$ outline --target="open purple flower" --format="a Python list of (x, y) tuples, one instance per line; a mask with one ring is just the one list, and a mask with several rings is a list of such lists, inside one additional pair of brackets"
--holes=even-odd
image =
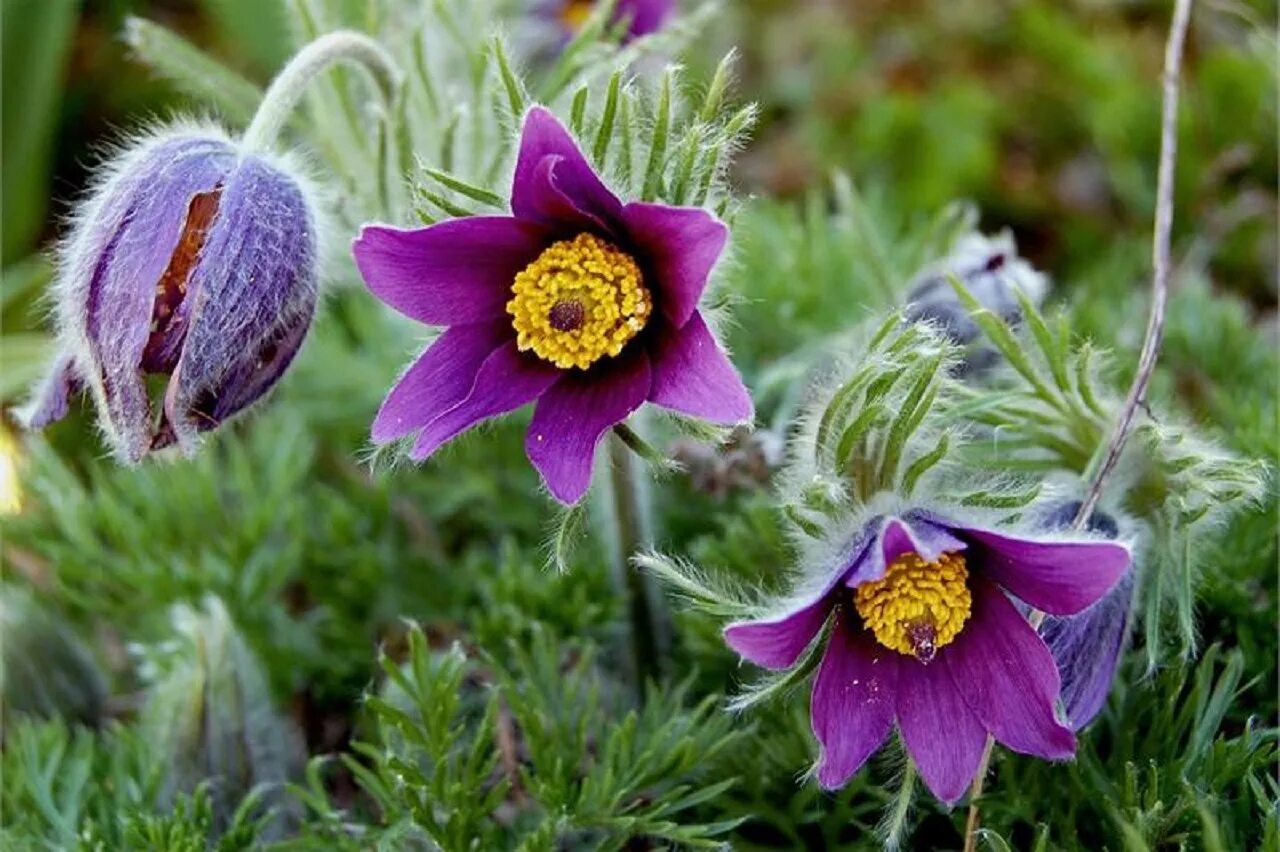
[(820, 584), (774, 617), (732, 624), (725, 629), (726, 642), (741, 656), (767, 669), (782, 670), (794, 666), (833, 614), (835, 621), (812, 688), (811, 721), (822, 751), (817, 770), (818, 782), (829, 789), (844, 784), (884, 742), (896, 723), (901, 739), (929, 789), (944, 802), (957, 802), (975, 776), (988, 734), (1013, 751), (1060, 760), (1074, 754), (1075, 736), (1054, 714), (1060, 686), (1058, 671), (1046, 646), (1006, 594), (1010, 594), (1046, 612), (1061, 615), (1080, 612), (1106, 593), (1130, 564), (1129, 550), (1119, 543), (1057, 538), (1034, 539), (954, 522), (919, 510), (869, 521)]
[[(84, 208), (62, 253), (55, 295), (61, 352), (46, 383), (29, 405), (25, 418), (30, 428), (40, 428), (66, 415), (72, 391), (87, 386), (97, 402), (104, 432), (120, 460), (135, 463), (150, 451), (176, 442), (190, 451), (199, 432), (209, 430), (257, 400), (276, 383), (296, 354), (311, 323), (317, 300), (317, 241), (314, 208), (300, 180), (275, 161), (244, 152), (217, 131), (202, 129), (164, 133), (147, 140), (113, 164), (111, 173)], [(145, 376), (168, 376), (162, 411), (153, 415)]]
[(594, 450), (605, 432), (648, 401), (689, 416), (726, 424), (751, 419), (753, 406), (744, 385), (698, 310), (698, 301), (729, 235), (726, 226), (704, 210), (638, 202), (624, 203), (605, 187), (564, 128), (544, 108), (534, 108), (525, 118), (511, 196), (512, 215), (463, 217), (418, 230), (367, 225), (354, 245), (355, 260), (372, 293), (391, 306), (422, 323), (448, 326), (392, 389), (372, 425), (372, 438), (379, 444), (417, 433), (410, 456), (423, 460), (443, 444), (483, 420), (538, 401), (526, 442), (527, 454), (553, 495), (565, 504), (577, 501), (589, 486)]
[[(627, 26), (626, 35), (627, 39), (639, 38), (659, 30), (674, 10), (676, 0), (617, 0), (613, 10), (612, 23), (625, 22)], [(576, 34), (599, 5), (601, 0), (538, 0), (534, 10), (537, 16), (553, 22), (567, 40)]]

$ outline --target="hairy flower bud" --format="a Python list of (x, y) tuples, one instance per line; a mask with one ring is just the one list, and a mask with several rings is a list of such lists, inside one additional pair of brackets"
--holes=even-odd
[(167, 806), (207, 784), (212, 800), (214, 828), (220, 832), (233, 822), (233, 814), (252, 790), (262, 793), (257, 803), (267, 817), (260, 836), (265, 840), (280, 839), (297, 825), (298, 807), (285, 792), (285, 784), (300, 776), (306, 755), (300, 730), (274, 706), (265, 672), (220, 599), (209, 596), (200, 608), (180, 604), (171, 615), (176, 640), (151, 651), (142, 670), (151, 680), (141, 724), (167, 766), (161, 801)]
[[(243, 151), (218, 129), (186, 126), (150, 135), (112, 163), (92, 198), (85, 203), (61, 252), (55, 295), (60, 351), (49, 378), (24, 412), (28, 427), (41, 428), (65, 415), (73, 389), (88, 388), (96, 402), (103, 430), (117, 457), (129, 464), (173, 442), (192, 452), (199, 432), (210, 430), (256, 401), (274, 385), (297, 353), (313, 317), (317, 298), (317, 209), (307, 185), (286, 162)], [(162, 404), (155, 413), (147, 388), (147, 375), (168, 377)]]
[(993, 238), (975, 233), (960, 239), (947, 257), (923, 270), (912, 280), (906, 299), (905, 314), (910, 321), (932, 321), (951, 339), (968, 350), (962, 365), (962, 372), (979, 372), (994, 365), (999, 357), (994, 349), (978, 345), (981, 331), (957, 296), (950, 282), (950, 275), (959, 279), (981, 305), (1014, 326), (1022, 322), (1022, 312), (1015, 292), (1020, 291), (1033, 303), (1039, 305), (1048, 290), (1047, 278), (1018, 256), (1012, 236), (1005, 232)]
[(25, 714), (65, 720), (96, 727), (104, 720), (108, 693), (106, 679), (89, 649), (66, 622), (40, 605), (30, 591), (14, 586), (1, 586), (0, 591), (0, 733), (6, 719)]

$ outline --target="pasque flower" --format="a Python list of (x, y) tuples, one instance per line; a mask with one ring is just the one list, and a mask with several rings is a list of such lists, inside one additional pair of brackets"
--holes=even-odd
[[(1095, 719), (1105, 704), (1123, 650), (1128, 639), (1135, 587), (1135, 576), (1132, 565), (1106, 595), (1082, 612), (1068, 616), (1048, 616), (1042, 625), (1041, 632), (1060, 670), (1062, 681), (1062, 701), (1068, 722), (1073, 730), (1079, 730)], [(1071, 525), (1081, 506), (1081, 501), (1067, 501), (1057, 506), (1045, 516), (1043, 524), (1047, 529), (1066, 529)], [(1094, 511), (1086, 525), (1087, 530), (1101, 537), (1115, 539), (1120, 533), (1116, 520), (1106, 512)]]
[[(650, 34), (659, 30), (674, 10), (676, 0), (617, 0), (613, 8), (612, 21), (616, 23), (625, 22), (627, 26), (626, 36), (630, 39)], [(597, 7), (603, 4), (598, 0), (538, 0), (534, 13), (553, 22), (569, 37), (578, 31)]]
[(699, 299), (728, 238), (727, 227), (705, 210), (639, 202), (623, 203), (605, 187), (567, 132), (547, 110), (538, 107), (525, 117), (511, 192), (511, 215), (463, 217), (416, 230), (367, 225), (354, 245), (355, 260), (371, 291), (384, 302), (422, 323), (448, 326), (392, 389), (372, 425), (372, 437), (378, 444), (415, 434), (411, 456), (421, 461), (450, 439), (483, 420), (537, 401), (525, 449), (552, 494), (564, 503), (576, 502), (588, 488), (595, 447), (606, 431), (648, 401), (689, 416), (726, 424), (752, 417), (751, 397), (697, 308)]
[[(303, 181), (284, 160), (245, 152), (216, 128), (184, 127), (152, 134), (112, 163), (94, 195), (82, 209), (61, 254), (55, 293), (60, 351), (50, 375), (25, 412), (28, 425), (37, 429), (64, 416), (74, 389), (87, 387), (96, 401), (104, 434), (121, 461), (135, 462), (154, 449), (177, 443), (191, 450), (199, 432), (209, 430), (260, 398), (281, 376), (301, 344), (313, 317), (317, 295), (317, 244), (315, 207)], [(168, 376), (160, 412), (154, 414), (147, 388), (147, 375)]]
[(1061, 681), (1050, 651), (1008, 596), (1055, 615), (1078, 613), (1105, 595), (1131, 562), (1128, 547), (1118, 543), (1060, 536), (1029, 537), (955, 521), (925, 509), (910, 509), (867, 521), (831, 567), (776, 615), (728, 625), (725, 640), (739, 655), (767, 669), (784, 670), (794, 666), (831, 618), (835, 620), (812, 687), (811, 721), (822, 751), (816, 777), (825, 788), (843, 785), (884, 742), (895, 725), (927, 788), (946, 803), (956, 802), (976, 775), (988, 734), (1014, 751), (1051, 759), (1066, 759), (1074, 753), (1075, 735), (1054, 714)]

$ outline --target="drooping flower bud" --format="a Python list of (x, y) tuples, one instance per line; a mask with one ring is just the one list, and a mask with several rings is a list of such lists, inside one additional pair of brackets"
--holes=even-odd
[(980, 304), (1013, 326), (1022, 322), (1022, 312), (1015, 292), (1020, 291), (1034, 304), (1039, 305), (1047, 294), (1048, 282), (1045, 276), (1020, 257), (1011, 235), (1005, 232), (992, 238), (975, 232), (959, 240), (949, 255), (919, 272), (910, 285), (906, 299), (905, 316), (912, 321), (930, 320), (957, 344), (967, 349), (961, 368), (962, 373), (980, 372), (993, 366), (999, 357), (994, 349), (979, 345), (981, 331), (957, 296), (950, 282), (950, 275), (958, 278)]
[(301, 733), (288, 717), (276, 710), (264, 670), (220, 599), (209, 596), (200, 608), (180, 604), (171, 615), (176, 640), (147, 650), (142, 669), (150, 684), (141, 721), (143, 732), (157, 748), (167, 770), (160, 801), (167, 806), (207, 784), (211, 798), (214, 831), (221, 832), (233, 821), (233, 814), (252, 790), (260, 793), (257, 814), (266, 817), (260, 836), (263, 840), (281, 839), (297, 826), (299, 805), (287, 795), (285, 784), (300, 777), (306, 754)]
[[(151, 451), (176, 443), (190, 453), (200, 432), (213, 429), (266, 394), (294, 358), (313, 319), (317, 298), (317, 208), (307, 183), (285, 160), (245, 151), (216, 128), (190, 126), (164, 130), (147, 137), (112, 163), (94, 195), (82, 208), (61, 253), (55, 293), (60, 352), (49, 377), (25, 411), (27, 426), (38, 429), (64, 416), (73, 390), (86, 387), (95, 399), (104, 433), (118, 458), (132, 464)], [(162, 404), (153, 405), (148, 393), (147, 376), (168, 377)]]
[[(1128, 639), (1135, 584), (1135, 569), (1130, 565), (1110, 591), (1090, 607), (1075, 615), (1046, 617), (1040, 631), (1058, 666), (1062, 682), (1061, 697), (1072, 730), (1079, 730), (1091, 722), (1103, 708), (1120, 658)], [(1043, 524), (1047, 529), (1064, 530), (1070, 528), (1082, 504), (1078, 501), (1067, 501), (1053, 508), (1044, 519)], [(1116, 539), (1121, 534), (1117, 521), (1105, 512), (1095, 511), (1085, 524), (1088, 531), (1103, 538)]]

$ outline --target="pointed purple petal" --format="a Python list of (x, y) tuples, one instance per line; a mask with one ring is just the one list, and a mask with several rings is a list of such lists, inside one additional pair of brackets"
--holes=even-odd
[(643, 404), (650, 391), (651, 374), (648, 356), (636, 346), (618, 357), (589, 371), (571, 370), (539, 400), (526, 439), (526, 452), (554, 497), (565, 505), (577, 502), (589, 487), (595, 450), (605, 431), (622, 421)]
[(1048, 759), (1067, 759), (1075, 753), (1075, 738), (1071, 730), (1056, 719), (1054, 707), (1060, 688), (1058, 671), (1051, 654), (1040, 637), (999, 588), (981, 576), (971, 575), (972, 615), (954, 642), (940, 650), (935, 665), (943, 664), (949, 669), (956, 687), (972, 711), (996, 740), (1015, 751)]
[(353, 245), (354, 259), (370, 291), (382, 301), (411, 318), (430, 325), (448, 325), (487, 322), (503, 316), (516, 275), (534, 260), (548, 244), (544, 230), (512, 217), (498, 216), (478, 216), (449, 220), (421, 229), (402, 229), (385, 226), (366, 226)]
[(571, 136), (550, 111), (536, 105), (526, 115), (521, 134), (520, 147), (513, 179), (511, 203), (513, 214), (520, 219), (539, 223), (559, 231), (604, 230), (612, 232), (621, 218), (622, 206), (617, 197), (604, 185)]
[(150, 449), (152, 428), (151, 408), (142, 374), (143, 354), (149, 339), (157, 288), (174, 254), (187, 221), (190, 204), (196, 195), (214, 191), (235, 165), (235, 152), (224, 139), (180, 137), (161, 141), (137, 154), (133, 164), (125, 167), (94, 202), (70, 244), (71, 248), (64, 262), (65, 292), (70, 295), (60, 312), (61, 326), (83, 333), (90, 347), (84, 378), (95, 394), (105, 431), (118, 455), (126, 462), (136, 462)]
[(886, 740), (892, 728), (899, 666), (897, 653), (878, 645), (868, 632), (857, 629), (845, 608), (841, 608), (827, 648), (814, 681), (811, 699), (811, 718), (813, 730), (821, 746), (817, 777), (822, 787), (830, 789), (842, 786)]
[(820, 585), (788, 602), (784, 614), (758, 620), (731, 624), (723, 631), (726, 642), (743, 657), (760, 666), (775, 670), (786, 669), (793, 665), (821, 629), (832, 607), (838, 599), (830, 594), (847, 576), (858, 573), (864, 560), (868, 558), (878, 538), (879, 524), (874, 522), (863, 527), (844, 549), (841, 555), (832, 561), (832, 568)]
[(61, 354), (55, 358), (46, 377), (35, 389), (31, 398), (16, 414), (24, 429), (39, 430), (65, 417), (69, 410), (71, 396), (81, 389), (81, 383), (76, 373), (73, 360), (68, 354)]
[(510, 324), (502, 320), (493, 323), (449, 327), (428, 347), (398, 381), (384, 401), (371, 427), (371, 438), (377, 445), (394, 440), (421, 428), (466, 398), (485, 359), (512, 336)]
[(934, 561), (944, 553), (966, 550), (966, 544), (942, 527), (914, 518), (890, 517), (881, 520), (876, 543), (857, 571), (851, 573), (846, 582), (851, 587), (883, 578), (890, 564), (905, 554), (916, 553), (926, 561)]
[(742, 657), (761, 667), (777, 671), (787, 669), (794, 665), (822, 628), (834, 603), (830, 597), (824, 595), (813, 602), (792, 611), (786, 615), (775, 619), (733, 623), (726, 627), (723, 633), (726, 643)]
[(1102, 599), (1079, 614), (1065, 617), (1049, 616), (1043, 624), (1042, 635), (1058, 666), (1062, 680), (1062, 698), (1069, 723), (1073, 730), (1079, 730), (1090, 723), (1105, 705), (1120, 657), (1128, 637), (1129, 622), (1133, 603), (1134, 575), (1130, 569)]
[(660, 310), (678, 328), (683, 327), (692, 317), (708, 281), (712, 269), (723, 250), (728, 238), (728, 228), (706, 210), (636, 202), (625, 206), (624, 214), (630, 241), (642, 257), (651, 276), (648, 282)]
[(1057, 615), (1067, 615), (1079, 612), (1102, 597), (1116, 582), (1130, 565), (1131, 555), (1128, 547), (1120, 543), (1092, 540), (1050, 541), (1021, 538), (992, 530), (972, 528), (961, 528), (956, 531), (970, 543), (969, 557), (972, 564), (1020, 599), (1045, 612)]
[(946, 666), (938, 664), (925, 665), (904, 657), (899, 663), (896, 712), (902, 739), (925, 784), (936, 797), (947, 804), (953, 804), (961, 798), (976, 774), (985, 746), (987, 731), (957, 690)]
[(190, 278), (185, 301), (187, 328), (179, 360), (166, 393), (165, 414), (179, 444), (192, 448), (196, 432), (208, 430), (252, 404), (275, 385), (299, 350), (313, 319), (318, 296), (316, 227), (309, 204), (294, 179), (259, 157), (243, 157), (223, 186), (216, 213)]
[(538, 398), (557, 382), (564, 373), (547, 362), (520, 353), (513, 339), (494, 350), (484, 361), (476, 375), (472, 388), (466, 398), (428, 423), (419, 436), (411, 453), (413, 460), (424, 460), (443, 444), (485, 419), (514, 410)]
[(653, 385), (649, 400), (668, 409), (716, 423), (729, 424), (752, 420), (754, 412), (751, 398), (738, 373), (716, 341), (700, 314), (696, 312), (682, 329), (662, 328), (658, 339), (651, 349), (653, 369)]
[(619, 0), (615, 8), (615, 18), (628, 20), (628, 38), (638, 38), (659, 31), (668, 17), (674, 10), (674, 0)]

